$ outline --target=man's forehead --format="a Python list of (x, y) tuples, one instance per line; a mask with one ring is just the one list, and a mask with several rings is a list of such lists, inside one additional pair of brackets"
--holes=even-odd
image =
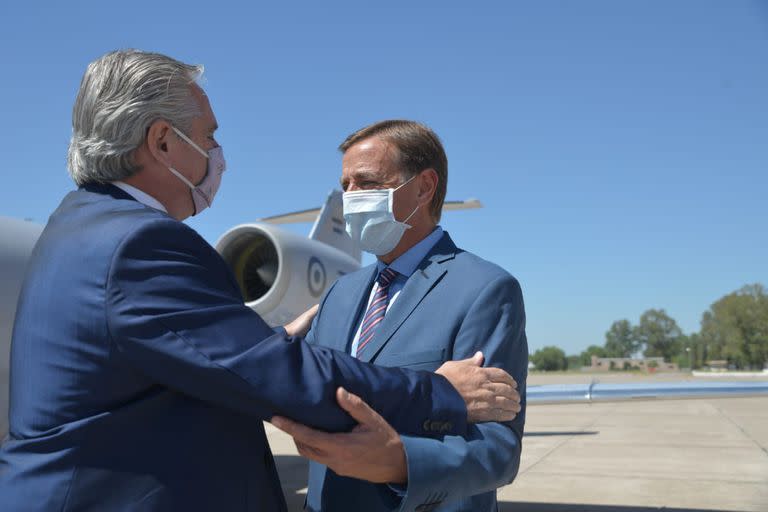
[(192, 84), (191, 87), (193, 96), (200, 106), (202, 111), (202, 115), (199, 119), (205, 124), (204, 128), (208, 131), (214, 131), (218, 129), (218, 124), (214, 114), (213, 113), (208, 97), (204, 90), (198, 84)]
[(370, 139), (366, 139), (354, 145), (347, 150), (343, 157), (343, 166), (345, 170), (349, 166), (351, 171), (364, 168), (377, 170), (385, 172), (395, 170), (397, 166), (396, 154), (396, 148), (389, 142), (374, 137)]
[(390, 142), (377, 136), (372, 136), (356, 143), (349, 148), (345, 154), (360, 155), (388, 154), (391, 153), (394, 148)]
[(196, 83), (191, 83), (190, 86), (189, 86), (194, 96), (199, 99), (204, 99), (206, 102), (208, 99), (208, 97), (206, 93), (200, 85)]

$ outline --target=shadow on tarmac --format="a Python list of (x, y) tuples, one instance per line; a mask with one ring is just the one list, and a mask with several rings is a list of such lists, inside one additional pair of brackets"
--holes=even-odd
[(298, 491), (307, 487), (308, 467), (308, 460), (296, 455), (274, 455), (275, 463), (279, 474), (283, 492), (286, 499), (288, 512), (302, 512), (306, 493), (298, 493)]
[[(500, 501), (498, 512), (655, 512), (659, 511), (670, 512), (702, 512), (702, 509), (656, 507), (622, 505), (569, 504), (547, 503), (517, 502), (508, 502)], [(297, 493), (306, 487), (308, 464), (307, 460), (297, 455), (274, 455), (275, 460), (280, 476), (289, 512), (302, 512), (306, 493)], [(598, 432), (532, 432), (525, 435), (541, 436), (568, 435), (593, 435)], [(736, 512), (721, 510), (708, 510), (705, 512)]]
[[(703, 512), (703, 509), (678, 508), (658, 507), (615, 505), (571, 504), (560, 504), (517, 502), (499, 502), (499, 512), (654, 512), (658, 511), (671, 512)], [(705, 512), (737, 512), (735, 511), (726, 511), (708, 510)]]

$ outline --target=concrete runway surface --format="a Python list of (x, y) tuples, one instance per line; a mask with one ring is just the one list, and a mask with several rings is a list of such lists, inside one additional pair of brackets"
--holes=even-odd
[[(646, 512), (663, 509), (669, 512), (710, 511), (768, 512), (768, 398), (745, 398), (654, 401), (583, 405), (542, 405), (529, 407), (520, 472), (514, 483), (499, 490), (499, 508), (501, 512)], [(292, 441), (288, 436), (267, 424), (267, 432), (278, 467), (290, 511), (301, 511), (306, 491), (306, 461), (298, 456)], [(578, 374), (531, 375), (528, 385), (588, 382), (593, 376)], [(604, 381), (631, 381), (680, 380), (688, 377), (681, 374), (642, 375), (615, 373), (596, 377)]]
[[(714, 511), (743, 512), (768, 512), (768, 397), (555, 405), (535, 405), (528, 408), (521, 469), (514, 483), (499, 490), (499, 512), (649, 512), (663, 509), (668, 512)], [(265, 424), (290, 511), (301, 511), (306, 491), (307, 462), (297, 454), (291, 438), (269, 424)], [(603, 375), (573, 374), (531, 374), (528, 384), (588, 383), (593, 377), (605, 382), (640, 382), (696, 380), (685, 374), (664, 374), (649, 376), (617, 372)]]

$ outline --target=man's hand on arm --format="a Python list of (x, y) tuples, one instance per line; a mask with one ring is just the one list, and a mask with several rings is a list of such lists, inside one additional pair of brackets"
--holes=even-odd
[(337, 400), (340, 406), (359, 423), (350, 433), (331, 434), (310, 428), (283, 417), (274, 417), (271, 421), (278, 428), (292, 436), (300, 455), (327, 466), (339, 475), (357, 478), (376, 483), (406, 484), (407, 480), (407, 468), (404, 448), (398, 434), (384, 419), (357, 396), (348, 392), (342, 388), (337, 389)]
[(478, 423), (492, 421), (501, 422), (513, 420), (521, 409), (520, 404), (520, 396), (517, 390), (517, 382), (505, 371), (494, 367), (482, 368), (483, 356), (482, 352), (478, 352), (471, 358), (458, 361), (449, 361), (443, 364), (435, 373), (442, 375), (451, 383), (465, 401), (468, 414), (468, 423)]
[[(407, 467), (404, 447), (399, 435), (384, 419), (357, 396), (339, 387), (337, 391), (337, 400), (341, 408), (357, 421), (358, 425), (348, 433), (328, 433), (308, 427), (284, 417), (275, 416), (271, 421), (274, 425), (293, 437), (300, 455), (327, 466), (339, 475), (357, 478), (377, 483), (405, 484), (407, 480)], [(444, 363), (436, 372), (444, 376), (455, 387), (467, 404), (469, 422), (502, 421), (511, 421), (520, 410), (520, 398), (515, 380), (504, 371), (496, 368), (482, 368), (483, 356), (479, 351), (472, 358)]]
[(292, 337), (303, 337), (307, 334), (318, 311), (319, 305), (314, 305), (291, 322), (284, 326), (287, 336)]

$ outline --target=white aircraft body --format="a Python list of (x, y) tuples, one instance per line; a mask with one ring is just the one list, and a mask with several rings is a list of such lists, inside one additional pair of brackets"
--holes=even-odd
[(0, 439), (7, 430), (7, 424), (8, 398), (10, 343), (18, 298), (24, 277), (28, 260), (34, 246), (42, 230), (41, 226), (34, 223), (6, 217), (0, 217), (0, 288)]
[[(334, 189), (329, 195), (323, 207), (262, 219), (253, 223), (239, 225), (226, 232), (216, 243), (216, 249), (231, 268), (241, 288), (246, 304), (258, 313), (272, 326), (285, 324), (314, 304), (338, 277), (361, 268), (361, 251), (347, 234), (342, 213), (342, 192)], [(527, 403), (570, 403), (643, 399), (706, 398), (725, 396), (768, 396), (768, 382), (728, 382), (706, 383), (683, 382), (655, 384), (609, 384), (528, 386)], [(7, 421), (10, 343), (16, 306), (28, 260), (34, 245), (43, 228), (35, 223), (0, 216), (0, 274), (2, 285), (0, 289), (0, 438), (7, 430)], [(280, 224), (315, 221), (308, 238), (301, 237), (278, 227)], [(478, 208), (482, 206), (478, 200), (445, 202), (444, 211)]]

